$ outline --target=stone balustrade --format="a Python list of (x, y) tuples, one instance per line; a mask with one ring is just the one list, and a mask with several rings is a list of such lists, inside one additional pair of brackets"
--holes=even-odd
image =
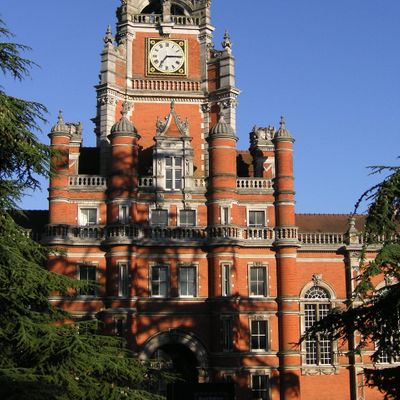
[(291, 241), (297, 241), (298, 239), (298, 228), (296, 227), (279, 227), (275, 229), (275, 239), (278, 241), (290, 240)]
[(197, 92), (201, 91), (201, 81), (170, 80), (154, 79), (133, 79), (132, 82), (133, 89), (138, 90), (143, 90), (150, 91), (148, 90), (159, 91), (170, 91), (183, 92), (181, 91), (190, 92)]
[[(158, 24), (167, 21), (164, 21), (163, 15), (159, 14), (137, 14), (131, 16), (132, 22), (142, 24)], [(196, 17), (192, 17), (180, 15), (171, 15), (170, 17), (172, 22), (177, 25), (194, 26), (200, 24), (200, 18)]]
[(207, 228), (207, 235), (209, 239), (232, 239), (237, 240), (242, 238), (241, 230), (236, 226), (228, 225), (214, 225), (214, 226)]
[(272, 189), (273, 187), (272, 181), (271, 179), (259, 178), (241, 178), (237, 179), (237, 189), (240, 190), (263, 190)]
[(243, 239), (250, 240), (267, 240), (271, 241), (274, 240), (275, 236), (275, 232), (273, 228), (261, 227), (248, 227), (243, 230)]
[(340, 245), (345, 243), (345, 234), (341, 233), (299, 233), (299, 242), (303, 245)]
[(106, 189), (107, 185), (107, 178), (105, 177), (93, 175), (75, 175), (69, 177), (69, 185), (71, 189), (91, 189), (102, 190)]
[(143, 177), (139, 178), (139, 182), (138, 184), (139, 188), (149, 188), (153, 187), (153, 183), (154, 181), (153, 177), (149, 176), (147, 177)]
[(206, 188), (207, 186), (207, 181), (205, 177), (201, 177), (199, 178), (195, 178), (193, 179), (194, 183), (194, 187), (197, 188)]
[[(82, 241), (103, 241), (148, 240), (195, 241), (204, 242), (216, 240), (231, 240), (240, 241), (245, 245), (262, 241), (266, 245), (281, 241), (288, 241), (304, 246), (335, 246), (339, 248), (349, 242), (345, 233), (325, 233), (315, 232), (299, 233), (297, 227), (284, 227), (280, 228), (264, 227), (243, 227), (235, 225), (216, 225), (209, 227), (196, 227), (156, 226), (123, 224), (76, 226), (63, 224), (55, 224), (47, 225), (41, 238), (43, 242)], [(352, 244), (363, 245), (362, 235), (357, 235), (357, 241)]]

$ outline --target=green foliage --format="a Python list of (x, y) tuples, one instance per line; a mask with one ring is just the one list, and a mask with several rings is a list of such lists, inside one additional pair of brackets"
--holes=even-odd
[[(45, 107), (40, 104), (9, 96), (0, 87), (0, 209), (0, 398), (20, 400), (28, 399), (65, 400), (73, 399), (82, 400), (159, 399), (147, 390), (152, 384), (153, 376), (148, 369), (123, 348), (121, 341), (115, 337), (100, 335), (92, 322), (74, 322), (69, 314), (53, 305), (48, 299), (54, 291), (67, 296), (86, 287), (83, 283), (48, 271), (44, 268), (47, 252), (45, 248), (31, 240), (27, 232), (15, 223), (10, 212), (26, 189), (35, 189), (38, 185), (36, 175), (49, 176), (50, 148), (38, 142), (34, 133), (38, 128), (37, 121), (44, 121)], [(21, 57), (19, 52), (27, 47), (12, 43), (0, 43), (0, 70), (19, 80), (28, 75), (32, 62)], [(0, 20), (0, 36), (12, 36)]]
[[(384, 357), (394, 361), (400, 360), (400, 240), (398, 229), (400, 225), (400, 167), (374, 167), (375, 172), (389, 171), (390, 175), (378, 185), (364, 193), (356, 205), (356, 211), (363, 200), (370, 201), (364, 234), (364, 244), (361, 254), (360, 270), (356, 280), (356, 287), (354, 291), (352, 300), (346, 309), (334, 309), (332, 313), (309, 329), (302, 339), (309, 338), (315, 338), (322, 334), (331, 340), (346, 341), (351, 343), (356, 333), (357, 345), (354, 351), (359, 352), (370, 345), (371, 341), (375, 343), (375, 350), (371, 358), (374, 363), (380, 362)], [(386, 399), (395, 399), (400, 398), (400, 367), (395, 366), (387, 368), (370, 368), (364, 370), (367, 385), (377, 388), (383, 392)], [(378, 249), (377, 257), (372, 261), (367, 262), (367, 252), (372, 248)], [(384, 280), (388, 281), (388, 285), (379, 289), (375, 288), (375, 283)]]

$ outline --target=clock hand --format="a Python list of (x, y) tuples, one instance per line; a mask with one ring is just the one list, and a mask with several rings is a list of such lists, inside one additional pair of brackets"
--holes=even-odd
[(167, 61), (165, 60), (169, 57), (168, 56), (167, 54), (160, 63), (159, 67), (161, 67), (164, 62), (165, 61)]

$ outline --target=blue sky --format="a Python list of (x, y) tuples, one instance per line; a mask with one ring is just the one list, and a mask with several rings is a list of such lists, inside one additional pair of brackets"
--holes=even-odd
[[(349, 213), (361, 193), (380, 178), (368, 175), (367, 165), (398, 165), (400, 130), (400, 56), (398, 51), (400, 35), (400, 0), (250, 0), (213, 0), (213, 23), (216, 27), (215, 42), (219, 48), (225, 28), (230, 32), (237, 64), (237, 85), (241, 90), (238, 109), (238, 122), (239, 148), (248, 148), (248, 133), (253, 126), (277, 125), (281, 114), (286, 117), (287, 126), (295, 138), (295, 166), (297, 201), (297, 212), (318, 213)], [(58, 109), (63, 109), (66, 120), (84, 122), (84, 145), (93, 146), (95, 142), (91, 119), (95, 114), (95, 92), (93, 87), (98, 80), (102, 39), (108, 24), (115, 25), (115, 10), (120, 0), (2, 0), (0, 12), (2, 18), (16, 35), (16, 41), (32, 46), (29, 56), (42, 67), (33, 71), (31, 79), (21, 83), (14, 83), (8, 80), (0, 82), (9, 93), (45, 103), (49, 110), (49, 122), (40, 138), (47, 142), (47, 133), (56, 120)], [(45, 183), (42, 191), (25, 198), (22, 207), (32, 209), (47, 209), (47, 192)]]

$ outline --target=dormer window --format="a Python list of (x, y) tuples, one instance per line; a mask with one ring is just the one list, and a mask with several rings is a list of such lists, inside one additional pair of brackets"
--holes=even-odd
[(178, 190), (182, 189), (182, 157), (178, 157), (170, 156), (171, 157), (166, 157), (165, 162), (165, 186), (167, 190)]

